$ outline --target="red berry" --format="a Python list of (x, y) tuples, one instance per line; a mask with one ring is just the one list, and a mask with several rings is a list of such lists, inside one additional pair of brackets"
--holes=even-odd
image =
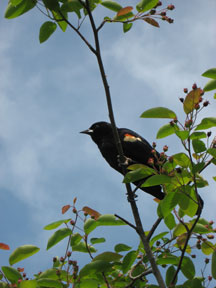
[(200, 109), (200, 106), (197, 102), (195, 105), (195, 109), (198, 110)]
[(168, 146), (166, 145), (164, 145), (163, 150), (164, 152), (168, 151)]
[(150, 165), (154, 165), (154, 159), (153, 158), (149, 158), (148, 161), (149, 166)]
[(169, 19), (168, 17), (167, 22), (171, 24), (174, 22), (174, 19), (170, 18)]
[(194, 90), (197, 89), (197, 84), (195, 82), (192, 86), (193, 91)]
[(72, 253), (69, 251), (67, 253), (67, 257), (70, 257)]
[(167, 6), (167, 9), (170, 10), (174, 10), (175, 8), (175, 6), (171, 4)]
[(154, 15), (156, 12), (155, 8), (154, 10), (153, 8), (150, 12), (151, 15)]
[(77, 213), (77, 209), (74, 207), (72, 211), (73, 211), (74, 215), (75, 214)]
[(188, 88), (184, 88), (183, 92), (184, 90), (184, 93), (188, 93)]
[(209, 101), (205, 101), (203, 104), (204, 107), (207, 107), (209, 105)]

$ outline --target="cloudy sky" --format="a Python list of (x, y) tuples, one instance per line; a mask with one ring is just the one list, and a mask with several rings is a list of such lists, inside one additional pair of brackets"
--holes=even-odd
[[(3, 18), (5, 8), (7, 4), (6, 0), (0, 2), (0, 184), (1, 242), (7, 243), (13, 249), (22, 244), (33, 244), (41, 248), (41, 252), (19, 265), (31, 264), (30, 272), (36, 272), (49, 266), (53, 256), (63, 254), (61, 245), (49, 252), (45, 252), (46, 243), (50, 233), (41, 229), (47, 224), (62, 218), (61, 206), (71, 204), (74, 197), (78, 198), (77, 205), (81, 208), (86, 205), (95, 209), (102, 213), (117, 213), (128, 219), (132, 218), (121, 177), (107, 165), (90, 138), (78, 132), (87, 128), (94, 122), (108, 119), (108, 115), (103, 88), (95, 58), (72, 30), (63, 33), (58, 29), (47, 42), (39, 45), (38, 36), (40, 25), (48, 20), (35, 9), (19, 18), (8, 20)], [(151, 142), (155, 141), (156, 131), (167, 121), (139, 119), (140, 114), (147, 109), (156, 106), (167, 106), (175, 111), (183, 121), (182, 105), (177, 98), (184, 96), (182, 91), (184, 87), (190, 88), (195, 81), (201, 87), (208, 81), (200, 75), (206, 70), (216, 66), (215, 57), (216, 22), (215, 18), (216, 2), (212, 0), (203, 1), (199, 0), (181, 1), (173, 0), (176, 10), (169, 14), (175, 20), (173, 25), (160, 21), (160, 30), (144, 23), (136, 23), (130, 32), (123, 34), (121, 24), (106, 24), (101, 32), (101, 45), (107, 77), (110, 85), (117, 125), (135, 130)], [(150, 196), (139, 193), (139, 205), (145, 225), (147, 231), (152, 221), (156, 218), (156, 205)], [(201, 193), (205, 203), (203, 215), (210, 220), (215, 218), (215, 184), (210, 180), (211, 188)], [(132, 231), (126, 228), (117, 229), (120, 233), (113, 236), (108, 228), (107, 236), (110, 247), (122, 241), (121, 235), (128, 238), (127, 244), (133, 245), (136, 238)], [(158, 151), (167, 143), (170, 154), (179, 152), (181, 148), (180, 143), (174, 136), (158, 141)], [(211, 92), (205, 95), (212, 102), (207, 112), (203, 111), (203, 116), (215, 116), (215, 104)], [(0, 265), (6, 265), (10, 252), (1, 251)], [(92, 41), (91, 32), (86, 21), (83, 26), (83, 33)], [(104, 9), (99, 9), (97, 19), (99, 24), (108, 11)], [(215, 176), (213, 167), (204, 173), (210, 179)], [(132, 5), (127, 0), (124, 5)], [(164, 0), (164, 5), (171, 3)], [(101, 236), (99, 231), (94, 236)]]

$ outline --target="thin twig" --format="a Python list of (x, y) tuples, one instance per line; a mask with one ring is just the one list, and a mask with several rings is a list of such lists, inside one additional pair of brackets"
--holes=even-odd
[(131, 223), (127, 221), (127, 220), (116, 214), (114, 214), (115, 216), (121, 220), (134, 229), (137, 230), (136, 226), (135, 226)]
[(153, 225), (151, 229), (146, 238), (147, 238), (147, 240), (148, 242), (151, 238), (153, 234), (162, 220), (164, 218), (158, 218), (154, 224)]
[(76, 32), (85, 43), (91, 51), (95, 54), (96, 54), (96, 50), (93, 47), (87, 40), (79, 31), (79, 29), (78, 29), (69, 21), (64, 16), (63, 14), (60, 10), (58, 11), (59, 13), (67, 24)]

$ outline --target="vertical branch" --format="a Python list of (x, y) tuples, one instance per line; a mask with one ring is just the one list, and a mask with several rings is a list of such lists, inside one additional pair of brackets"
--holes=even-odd
[[(95, 24), (91, 11), (88, 0), (86, 0), (85, 8), (87, 9), (94, 36), (96, 53), (96, 56), (98, 63), (102, 80), (104, 86), (109, 114), (109, 116), (113, 130), (114, 137), (117, 148), (120, 158), (120, 162), (124, 164), (124, 156), (122, 147), (115, 122), (110, 92), (108, 83), (105, 72), (101, 55), (100, 45), (99, 40), (98, 31)], [(128, 196), (128, 200), (131, 206), (131, 207), (136, 225), (136, 229), (138, 234), (139, 235), (144, 246), (145, 251), (148, 258), (151, 264), (152, 270), (156, 279), (158, 283), (161, 288), (166, 288), (164, 281), (156, 263), (154, 256), (149, 245), (148, 240), (145, 234), (142, 224), (138, 209), (134, 198), (134, 194), (131, 188), (130, 184), (125, 184), (126, 186)], [(122, 164), (122, 171), (125, 172), (125, 168)]]

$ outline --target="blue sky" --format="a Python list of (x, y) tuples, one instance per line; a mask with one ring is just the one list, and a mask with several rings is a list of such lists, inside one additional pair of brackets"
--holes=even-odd
[[(72, 203), (73, 198), (77, 196), (79, 207), (89, 206), (103, 213), (117, 213), (128, 219), (132, 218), (121, 177), (107, 165), (94, 144), (88, 137), (78, 133), (95, 122), (108, 119), (105, 97), (95, 58), (72, 30), (63, 33), (58, 29), (50, 39), (43, 44), (39, 44), (38, 37), (40, 25), (47, 19), (35, 9), (17, 19), (7, 20), (2, 17), (8, 1), (1, 1), (0, 6), (0, 132), (0, 186), (1, 242), (7, 243), (13, 249), (22, 244), (33, 244), (41, 248), (41, 252), (30, 259), (22, 262), (20, 266), (31, 265), (30, 272), (36, 272), (47, 267), (51, 262), (52, 256), (61, 255), (63, 246), (59, 245), (50, 252), (45, 252), (46, 243), (50, 234), (41, 228), (51, 222), (62, 218), (61, 206)], [(151, 142), (155, 141), (156, 132), (165, 121), (140, 119), (139, 115), (146, 109), (156, 106), (166, 106), (176, 111), (180, 118), (184, 117), (178, 97), (184, 96), (182, 91), (184, 87), (190, 88), (195, 81), (201, 87), (208, 81), (200, 76), (205, 70), (216, 66), (215, 57), (216, 22), (215, 17), (216, 4), (214, 0), (203, 1), (199, 0), (171, 2), (177, 7), (170, 15), (176, 21), (172, 25), (160, 21), (161, 28), (157, 29), (144, 23), (136, 23), (130, 32), (123, 34), (121, 24), (106, 24), (100, 34), (103, 58), (112, 96), (117, 125), (133, 129)], [(150, 224), (156, 217), (156, 205), (150, 196), (140, 192), (139, 197), (139, 205), (144, 222), (150, 223), (144, 226), (147, 231)], [(207, 189), (201, 194), (205, 202), (204, 217), (214, 220), (216, 215), (215, 208), (216, 203), (214, 183), (210, 179), (211, 189)], [(136, 238), (129, 228), (118, 228), (114, 237), (108, 228), (107, 235), (110, 247), (122, 241), (122, 235), (132, 246)], [(181, 150), (180, 142), (173, 136), (157, 141), (159, 151), (165, 143), (170, 147), (169, 154), (176, 153)], [(211, 101), (209, 109), (203, 112), (202, 116), (215, 116), (215, 104), (210, 93), (206, 95)], [(10, 252), (2, 251), (0, 265), (6, 265)], [(92, 37), (86, 20), (82, 30), (91, 41)], [(99, 9), (97, 16), (98, 24), (108, 11), (104, 9)], [(209, 179), (215, 175), (213, 166), (204, 173)], [(130, 1), (124, 1), (125, 5), (130, 5)], [(164, 0), (164, 5), (170, 3)]]

